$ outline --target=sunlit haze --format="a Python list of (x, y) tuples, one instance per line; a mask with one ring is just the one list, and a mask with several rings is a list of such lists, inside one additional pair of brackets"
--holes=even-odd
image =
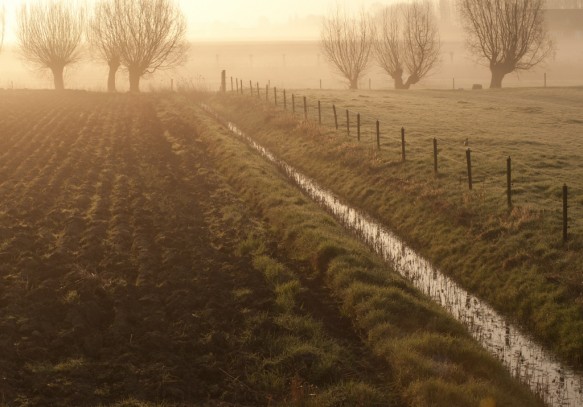
[[(252, 0), (248, 1), (234, 0), (197, 1), (187, 0), (180, 0), (179, 3), (189, 23), (188, 38), (193, 41), (202, 40), (237, 40), (314, 39), (318, 34), (318, 24), (322, 15), (326, 14), (335, 3), (334, 1), (320, 0), (297, 0), (292, 2), (281, 0)], [(6, 35), (6, 42), (14, 42), (15, 36), (15, 12), (25, 0), (4, 1), (7, 12), (8, 25)], [(390, 0), (381, 1), (377, 0), (353, 0), (345, 3), (351, 8), (357, 9), (362, 7), (367, 8), (390, 4)], [(90, 7), (96, 0), (86, 0)]]

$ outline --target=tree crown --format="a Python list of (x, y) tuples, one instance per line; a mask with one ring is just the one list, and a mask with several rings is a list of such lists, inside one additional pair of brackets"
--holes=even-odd
[(373, 39), (373, 27), (370, 18), (362, 11), (358, 18), (350, 17), (344, 8), (337, 6), (334, 12), (323, 20), (321, 34), (321, 43), (324, 55), (339, 73), (351, 82), (352, 88), (361, 75), (365, 72), (369, 65)]
[(492, 68), (499, 67), (509, 73), (516, 70), (527, 70), (542, 62), (554, 48), (545, 26), (544, 19), (544, 0), (459, 0), (459, 8), (463, 24), (468, 36), (467, 43), (469, 48), (478, 59), (484, 61)]
[(186, 31), (186, 20), (179, 8), (170, 0), (114, 0), (115, 34), (121, 61), (128, 69), (136, 72), (140, 75), (150, 74), (156, 71), (173, 67), (183, 62), (186, 54), (187, 45), (184, 39)]
[(439, 34), (432, 7), (428, 1), (416, 1), (412, 3), (392, 5), (383, 9), (377, 19), (376, 38), (374, 44), (375, 55), (378, 63), (397, 82), (402, 81), (402, 76), (406, 68), (409, 74), (409, 78), (403, 88), (416, 83), (428, 74), (438, 63), (440, 47)]
[(38, 3), (22, 5), (17, 16), (17, 38), (21, 54), (25, 59), (42, 67), (62, 67), (79, 61), (81, 57), (80, 46), (84, 30), (85, 18), (85, 11), (83, 7), (78, 6), (72, 2), (51, 0)]
[(115, 3), (111, 0), (99, 0), (95, 5), (89, 24), (87, 32), (88, 41), (93, 49), (97, 52), (99, 58), (110, 64), (120, 64), (119, 45), (119, 36), (116, 27)]

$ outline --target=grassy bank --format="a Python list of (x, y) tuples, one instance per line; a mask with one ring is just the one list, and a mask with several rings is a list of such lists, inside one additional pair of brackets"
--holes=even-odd
[[(268, 224), (274, 237), (274, 246), (265, 247), (257, 237), (241, 247), (243, 251), (252, 254), (255, 266), (260, 268), (276, 288), (281, 309), (292, 309), (285, 298), (293, 292), (299, 292), (297, 305), (315, 319), (321, 321), (332, 332), (335, 328), (329, 319), (337, 305), (376, 357), (382, 359), (391, 375), (395, 399), (414, 406), (445, 405), (514, 405), (535, 405), (539, 403), (523, 386), (514, 382), (501, 364), (488, 354), (466, 333), (464, 328), (413, 288), (396, 273), (389, 271), (383, 261), (354, 239), (332, 218), (298, 191), (271, 165), (259, 159), (254, 152), (226, 132), (224, 128), (205, 116), (195, 105), (188, 105), (179, 99), (165, 110), (172, 113), (172, 120), (199, 123), (200, 135), (209, 142), (208, 156), (217, 163), (219, 170), (242, 198), (254, 208), (254, 213)], [(293, 262), (303, 265), (295, 277), (290, 277), (285, 267), (265, 258), (266, 253), (278, 253)], [(314, 306), (308, 293), (317, 298), (331, 298), (327, 307)]]
[[(404, 164), (385, 145), (380, 153), (369, 144), (361, 143), (329, 128), (305, 123), (253, 98), (237, 96), (215, 97), (211, 104), (274, 153), (349, 201), (353, 206), (361, 208), (386, 224), (422, 254), (464, 286), (525, 327), (565, 359), (579, 366), (583, 363), (583, 325), (581, 236), (574, 236), (569, 244), (563, 245), (556, 225), (561, 223), (557, 211), (546, 211), (529, 204), (542, 189), (535, 186), (532, 193), (522, 188), (526, 201), (518, 201), (510, 212), (503, 205), (504, 198), (479, 185), (471, 192), (459, 187), (451, 188), (452, 176), (432, 177), (431, 148), (425, 159), (414, 155)], [(440, 115), (439, 104), (445, 104), (440, 93), (436, 100), (406, 96), (401, 100), (400, 111), (427, 109), (425, 102), (435, 109), (433, 114), (445, 129), (450, 110), (446, 109)], [(365, 106), (372, 111), (374, 103), (358, 94), (350, 94), (351, 106)], [(579, 166), (572, 158), (564, 171), (576, 177)], [(548, 184), (557, 170), (550, 168), (540, 183)], [(504, 93), (483, 93), (484, 98), (505, 98)], [(502, 138), (490, 140), (490, 150), (502, 144)], [(551, 187), (543, 196), (548, 200), (556, 191)], [(486, 142), (488, 135), (484, 134), (480, 140)], [(540, 156), (540, 151), (535, 149), (532, 154)], [(390, 93), (387, 98), (396, 98), (395, 93)], [(473, 93), (467, 98), (480, 98)], [(520, 144), (520, 139), (508, 142)], [(506, 151), (502, 149), (499, 154), (503, 157)], [(481, 100), (484, 104), (496, 101)]]

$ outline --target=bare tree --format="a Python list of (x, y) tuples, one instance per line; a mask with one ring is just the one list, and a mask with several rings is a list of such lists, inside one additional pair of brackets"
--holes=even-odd
[(115, 30), (118, 43), (120, 60), (129, 73), (130, 92), (139, 92), (140, 79), (145, 75), (152, 74), (157, 71), (174, 67), (183, 62), (186, 55), (187, 45), (184, 38), (186, 31), (186, 20), (178, 6), (171, 0), (114, 0), (115, 6)]
[(365, 72), (369, 65), (372, 47), (373, 29), (370, 18), (362, 11), (358, 18), (350, 17), (347, 13), (345, 9), (337, 5), (336, 9), (327, 17), (323, 21), (321, 32), (321, 41), (323, 53), (327, 59), (332, 65), (344, 78), (348, 80), (350, 89), (357, 89), (359, 79)]
[(465, 29), (468, 35), (467, 44), (474, 55), (489, 66), (492, 74), (490, 88), (500, 88), (505, 75), (515, 71), (528, 70), (542, 62), (553, 51), (553, 44), (545, 27), (544, 16), (544, 0), (459, 0), (459, 9)]
[(116, 27), (118, 15), (116, 15), (116, 5), (113, 0), (101, 0), (95, 4), (94, 12), (90, 21), (87, 36), (92, 47), (97, 53), (99, 59), (104, 61), (108, 64), (109, 70), (107, 88), (109, 92), (116, 92), (116, 74), (121, 65), (119, 39)]
[(37, 65), (42, 68), (48, 68), (52, 71), (55, 89), (60, 90), (64, 89), (64, 80), (63, 75), (66, 67), (81, 60), (80, 47), (84, 30), (85, 18), (85, 10), (81, 7), (77, 7), (72, 2), (47, 0), (43, 2), (22, 5), (17, 16), (17, 38), (21, 54), (26, 60)]
[[(440, 48), (439, 34), (432, 6), (428, 1), (396, 5), (385, 8), (379, 17), (377, 34), (374, 44), (375, 54), (378, 64), (393, 78), (395, 89), (408, 89), (426, 76), (438, 64)], [(408, 79), (404, 83), (403, 76), (408, 71)]]

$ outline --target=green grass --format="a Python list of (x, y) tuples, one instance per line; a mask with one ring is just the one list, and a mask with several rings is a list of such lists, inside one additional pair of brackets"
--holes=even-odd
[[(380, 153), (371, 143), (348, 138), (344, 132), (304, 122), (252, 98), (239, 96), (213, 97), (210, 103), (274, 153), (347, 200), (350, 204), (371, 214), (392, 229), (410, 245), (465, 287), (526, 328), (566, 360), (579, 366), (583, 365), (583, 307), (581, 292), (583, 285), (583, 236), (577, 222), (579, 208), (573, 203), (572, 214), (574, 222), (569, 243), (563, 245), (560, 229), (560, 186), (567, 181), (579, 186), (583, 171), (578, 158), (582, 152), (576, 136), (580, 107), (583, 103), (583, 90), (576, 88), (563, 90), (506, 90), (498, 92), (336, 92), (310, 93), (330, 106), (332, 102), (358, 110), (368, 117), (380, 117), (384, 129), (394, 128), (392, 139), (384, 138)], [(464, 142), (467, 136), (475, 149), (476, 177), (492, 172), (494, 177), (475, 185), (474, 191), (468, 191), (464, 177)], [(515, 187), (518, 191), (511, 211), (505, 207), (505, 158), (509, 153), (516, 160)], [(431, 139), (439, 137), (444, 150), (440, 177), (433, 176)], [(399, 128), (402, 124), (408, 128), (409, 158), (405, 164), (400, 162)], [(536, 114), (524, 106), (536, 107)], [(573, 188), (574, 201), (579, 192)], [(562, 132), (553, 131), (558, 125)]]
[[(239, 193), (268, 224), (276, 239), (278, 251), (305, 266), (301, 274), (292, 275), (288, 269), (265, 256), (266, 247), (262, 244), (254, 263), (275, 286), (276, 297), (282, 316), (275, 322), (293, 334), (287, 339), (275, 341), (275, 355), (268, 365), (270, 369), (287, 369), (291, 360), (309, 362), (315, 367), (312, 380), (324, 375), (338, 353), (325, 341), (320, 342), (320, 348), (332, 350), (326, 358), (312, 345), (298, 342), (297, 335), (316, 339), (321, 337), (313, 321), (288, 314), (300, 304), (292, 298), (302, 298), (302, 289), (295, 283), (299, 280), (310, 291), (329, 291), (346, 317), (350, 320), (375, 355), (386, 362), (395, 394), (407, 405), (418, 406), (441, 405), (479, 405), (483, 400), (494, 399), (501, 405), (535, 405), (539, 403), (526, 388), (514, 381), (504, 367), (477, 344), (461, 325), (386, 266), (383, 261), (354, 239), (328, 215), (291, 186), (278, 171), (210, 120), (195, 107), (189, 108), (181, 107), (180, 99), (176, 104), (177, 116), (202, 123), (209, 128), (203, 134), (214, 139), (209, 155), (219, 163), (220, 170)], [(315, 405), (369, 405), (366, 400), (376, 400), (372, 389), (367, 384), (353, 384), (338, 392), (340, 399), (334, 398), (330, 388), (317, 397), (330, 397), (335, 403), (318, 398)], [(245, 243), (242, 248), (255, 252), (253, 244)], [(317, 311), (306, 305), (305, 310), (317, 316)], [(344, 404), (336, 400), (347, 400)]]

